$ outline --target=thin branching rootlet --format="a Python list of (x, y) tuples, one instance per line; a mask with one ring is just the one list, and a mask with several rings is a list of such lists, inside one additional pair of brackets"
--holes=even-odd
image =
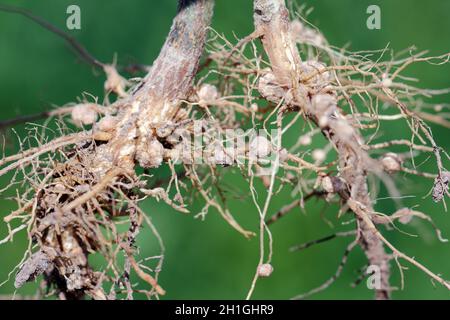
[[(17, 233), (26, 232), (30, 242), (21, 262), (12, 273), (17, 288), (37, 278), (42, 279), (47, 295), (55, 295), (61, 299), (132, 299), (136, 292), (155, 299), (165, 294), (164, 285), (157, 280), (164, 263), (164, 245), (156, 228), (139, 203), (150, 197), (163, 201), (179, 212), (188, 213), (194, 191), (206, 204), (197, 217), (204, 218), (210, 212), (219, 213), (230, 226), (247, 238), (258, 237), (260, 256), (246, 298), (251, 298), (260, 277), (269, 277), (272, 272), (272, 235), (269, 227), (313, 197), (339, 205), (339, 219), (346, 219), (348, 230), (292, 248), (297, 251), (339, 237), (351, 238), (335, 275), (322, 285), (294, 298), (303, 298), (327, 288), (338, 278), (352, 250), (358, 245), (365, 253), (369, 265), (378, 267), (380, 280), (375, 292), (376, 299), (389, 299), (394, 286), (390, 280), (394, 265), (403, 274), (403, 263), (417, 267), (436, 283), (450, 289), (450, 284), (438, 273), (428, 269), (425, 263), (393, 245), (383, 234), (387, 227), (422, 218), (430, 223), (440, 241), (447, 241), (426, 213), (399, 206), (397, 212), (377, 212), (373, 207), (381, 183), (395, 200), (403, 195), (395, 182), (398, 173), (420, 176), (432, 189), (430, 196), (444, 209), (449, 190), (450, 173), (444, 167), (450, 156), (435, 143), (429, 122), (450, 129), (450, 122), (439, 113), (449, 106), (427, 104), (427, 99), (450, 91), (418, 88), (403, 72), (414, 63), (440, 65), (449, 62), (450, 54), (429, 58), (426, 52), (407, 51), (397, 54), (388, 49), (368, 52), (350, 52), (330, 45), (323, 34), (311, 25), (294, 9), (288, 10), (284, 0), (254, 0), (254, 32), (239, 41), (231, 41), (209, 27), (213, 11), (214, 0), (182, 0), (163, 48), (151, 67), (139, 65), (130, 69), (149, 72), (136, 84), (120, 75), (118, 66), (100, 62), (89, 54), (85, 48), (50, 24), (22, 9), (0, 6), (0, 10), (26, 16), (67, 40), (85, 60), (106, 73), (105, 91), (110, 98), (103, 104), (88, 98), (39, 115), (2, 122), (3, 127), (39, 117), (57, 118), (58, 133), (52, 135), (40, 127), (32, 129), (27, 137), (19, 137), (20, 153), (1, 157), (0, 176), (8, 176), (10, 183), (1, 192), (14, 191), (17, 209), (3, 218), (9, 232), (0, 244), (12, 241)], [(248, 194), (258, 211), (259, 230), (246, 230), (228, 209), (220, 190), (222, 174), (229, 166), (237, 167), (248, 183)], [(162, 249), (152, 257), (140, 257), (136, 238), (141, 230), (151, 231)], [(384, 140), (382, 132), (398, 121), (410, 128), (397, 140)], [(434, 172), (421, 172), (414, 159), (423, 153), (432, 156), (435, 164)], [(281, 208), (273, 208), (270, 201), (281, 191), (291, 193), (294, 199)], [(153, 174), (160, 166), (167, 166), (173, 174), (169, 180), (156, 181)], [(88, 262), (91, 254), (100, 254), (105, 262), (101, 270), (94, 269)], [(148, 291), (137, 290), (129, 278), (134, 273), (148, 284)], [(282, 137), (293, 131), (298, 139), (294, 145), (287, 145)], [(312, 150), (308, 147), (318, 138), (326, 141), (322, 148)], [(265, 185), (266, 194), (257, 193), (256, 183)]]

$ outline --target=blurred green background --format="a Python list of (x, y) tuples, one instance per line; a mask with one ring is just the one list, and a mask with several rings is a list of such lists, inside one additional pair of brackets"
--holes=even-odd
[[(212, 211), (203, 222), (192, 217), (202, 209), (202, 201), (196, 201), (191, 209), (192, 215), (181, 215), (163, 204), (150, 202), (144, 204), (144, 209), (152, 218), (162, 236), (166, 246), (166, 258), (159, 282), (168, 291), (166, 299), (240, 299), (246, 296), (258, 259), (258, 239), (246, 240), (223, 221), (218, 214)], [(0, 12), (0, 121), (17, 116), (48, 110), (51, 104), (60, 105), (73, 101), (85, 91), (102, 98), (103, 75), (78, 60), (61, 39), (20, 16)], [(380, 49), (387, 45), (398, 50), (414, 45), (435, 55), (450, 52), (450, 0), (394, 0), (386, 1), (364, 0), (301, 0), (309, 7), (315, 8), (308, 19), (321, 29), (331, 44), (338, 46), (349, 44), (352, 51)], [(66, 9), (69, 4), (79, 4), (82, 14), (82, 30), (68, 32), (88, 48), (91, 53), (102, 61), (111, 61), (116, 53), (120, 63), (142, 62), (149, 65), (157, 55), (167, 33), (176, 10), (176, 0), (73, 0), (7, 1), (1, 3), (18, 5), (29, 9), (61, 28), (65, 28)], [(287, 252), (290, 246), (325, 236), (334, 232), (322, 219), (322, 215), (335, 222), (336, 207), (328, 207), (322, 202), (311, 201), (306, 207), (306, 212), (295, 211), (275, 224), (272, 229), (274, 240), (273, 276), (258, 282), (254, 296), (258, 299), (287, 299), (319, 285), (334, 274), (347, 244), (352, 239), (339, 239), (296, 253)], [(399, 232), (387, 232), (388, 238), (398, 247), (419, 260), (432, 270), (450, 279), (450, 257), (449, 244), (439, 243), (428, 223), (418, 222), (401, 230), (420, 235), (415, 238)], [(252, 0), (217, 0), (213, 27), (231, 39), (234, 33), (241, 38), (252, 31)], [(352, 289), (349, 284), (357, 278), (356, 270), (364, 266), (366, 259), (358, 248), (350, 256), (349, 262), (342, 275), (329, 289), (311, 298), (316, 299), (371, 299), (373, 294), (364, 284)], [(436, 205), (428, 197), (423, 199), (432, 186), (432, 181), (400, 176), (399, 187), (417, 198), (404, 200), (405, 205), (419, 204), (418, 209), (428, 213), (442, 230), (445, 236), (450, 237), (449, 214), (444, 212), (442, 204)], [(438, 285), (433, 285), (428, 277), (404, 262), (409, 269), (405, 271), (405, 289), (393, 293), (394, 299), (449, 299), (450, 293)], [(229, 169), (226, 173), (226, 183), (246, 197), (232, 197), (229, 203), (230, 210), (245, 227), (257, 231), (258, 214), (250, 200), (246, 183)], [(438, 67), (422, 64), (408, 70), (408, 74), (422, 78), (421, 87), (450, 88), (450, 65)], [(8, 273), (20, 260), (26, 246), (25, 237), (22, 233), (15, 242), (0, 246), (0, 282), (7, 278)], [(382, 10), (382, 30), (372, 32), (366, 28), (366, 8), (372, 4), (379, 4)], [(146, 228), (139, 238), (143, 257), (157, 254), (157, 245)], [(448, 129), (433, 127), (437, 142), (447, 150), (450, 144)], [(269, 211), (271, 215), (284, 204), (292, 201), (289, 192), (283, 192), (274, 199)], [(394, 207), (391, 201), (378, 201), (377, 210), (383, 212), (392, 212)], [(13, 203), (0, 200), (0, 218), (14, 208)], [(405, 127), (393, 126), (384, 134), (401, 138)], [(400, 286), (399, 271), (392, 263), (392, 285)], [(19, 290), (19, 294), (32, 294), (37, 286), (31, 282)], [(13, 281), (9, 281), (0, 290), (0, 295), (13, 293)], [(9, 130), (4, 132), (13, 146), (15, 138)], [(6, 227), (0, 223), (0, 238), (6, 237)], [(434, 99), (435, 102), (450, 102), (447, 96)], [(433, 172), (433, 160), (423, 167)], [(8, 152), (13, 152), (14, 148), (7, 144)], [(19, 134), (24, 132), (23, 127), (18, 127)], [(347, 227), (337, 225), (337, 229), (343, 230)]]

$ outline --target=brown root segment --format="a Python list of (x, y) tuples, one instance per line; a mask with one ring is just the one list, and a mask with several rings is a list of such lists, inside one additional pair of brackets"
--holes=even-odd
[[(339, 113), (333, 92), (327, 92), (313, 97), (300, 87), (302, 72), (300, 65), (300, 57), (296, 45), (291, 37), (289, 15), (284, 0), (254, 0), (254, 12), (255, 28), (261, 32), (262, 43), (272, 65), (272, 71), (279, 86), (284, 88), (286, 92), (290, 92), (293, 98), (290, 103), (299, 107), (315, 123), (320, 126), (323, 133), (333, 144), (339, 155), (339, 165), (341, 176), (346, 182), (350, 190), (351, 198), (365, 205), (369, 213), (373, 212), (367, 186), (367, 176), (368, 166), (373, 163), (361, 146), (362, 138), (358, 132), (352, 128), (350, 133), (346, 132), (345, 138), (340, 133), (343, 116)], [(364, 221), (359, 219), (359, 243), (366, 254), (370, 264), (379, 266), (381, 274), (381, 288), (376, 290), (376, 299), (389, 299), (390, 293), (389, 275), (390, 277), (389, 264), (390, 256), (385, 252), (383, 243)], [(328, 110), (313, 108), (313, 99), (329, 99), (330, 103)], [(288, 93), (282, 98), (287, 99)]]
[(159, 163), (153, 163), (149, 160), (148, 147), (155, 138), (154, 133), (157, 128), (173, 118), (179, 109), (183, 99), (186, 99), (192, 87), (201, 56), (203, 52), (208, 29), (212, 16), (214, 1), (210, 0), (198, 0), (181, 9), (174, 21), (167, 39), (159, 55), (144, 81), (128, 99), (124, 101), (125, 107), (120, 111), (118, 129), (115, 133), (115, 137), (104, 147), (105, 151), (98, 159), (98, 169), (101, 173), (111, 162), (120, 167), (128, 167), (131, 171), (136, 159), (142, 167), (156, 167)]
[[(146, 77), (144, 85), (135, 94), (136, 99), (141, 100), (147, 110), (153, 115), (159, 115), (161, 120), (170, 118), (174, 113), (181, 100), (186, 99), (189, 92), (192, 88), (193, 83), (198, 67), (201, 56), (203, 52), (209, 25), (212, 17), (213, 7), (214, 2), (210, 0), (198, 0), (182, 6), (177, 16), (174, 20), (171, 30), (158, 58), (155, 61), (150, 71)], [(165, 107), (162, 105), (154, 105), (158, 103), (171, 103), (172, 105), (166, 109), (159, 109)]]
[(272, 70), (278, 81), (281, 86), (292, 87), (296, 78), (300, 75), (299, 62), (300, 64), (300, 56), (296, 45), (292, 38), (290, 30), (290, 20), (289, 13), (284, 3), (284, 0), (256, 0), (254, 3), (254, 18), (256, 30), (261, 33), (261, 39), (267, 54), (271, 63)]

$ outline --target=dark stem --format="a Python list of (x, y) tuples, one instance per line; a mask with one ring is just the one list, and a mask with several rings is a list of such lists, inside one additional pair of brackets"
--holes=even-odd
[(19, 116), (15, 118), (0, 121), (0, 130), (4, 129), (24, 123), (50, 117), (51, 116), (51, 112), (46, 111), (44, 112), (38, 113), (36, 114)]
[(6, 5), (0, 4), (0, 11), (18, 14), (24, 16), (29, 19), (62, 38), (68, 43), (85, 62), (96, 67), (102, 68), (105, 64), (101, 62), (91, 55), (86, 49), (72, 37), (57, 27), (42, 18), (35, 15), (28, 10), (22, 8)]
[[(21, 15), (36, 23), (44, 28), (60, 37), (68, 43), (70, 47), (72, 47), (77, 55), (85, 62), (89, 65), (98, 68), (102, 69), (107, 64), (100, 61), (96, 58), (81, 44), (74, 38), (59, 28), (40, 17), (36, 15), (30, 11), (23, 8), (8, 5), (0, 4), (0, 11)], [(120, 70), (132, 74), (139, 73), (137, 72), (147, 71), (148, 66), (137, 63), (133, 63), (135, 64), (121, 65), (116, 67)]]

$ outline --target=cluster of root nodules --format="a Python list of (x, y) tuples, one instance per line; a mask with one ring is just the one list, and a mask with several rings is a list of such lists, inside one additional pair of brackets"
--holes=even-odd
[[(370, 263), (383, 262), (383, 274), (389, 274), (389, 259), (406, 260), (424, 271), (434, 280), (450, 289), (446, 281), (397, 249), (373, 228), (422, 219), (431, 222), (440, 241), (446, 241), (427, 214), (402, 206), (403, 189), (395, 182), (399, 174), (419, 176), (428, 179), (433, 200), (445, 204), (449, 183), (449, 174), (443, 165), (447, 155), (435, 142), (428, 122), (450, 128), (449, 120), (440, 114), (450, 106), (427, 103), (427, 98), (449, 92), (413, 87), (414, 79), (402, 75), (409, 65), (420, 62), (438, 65), (448, 62), (449, 54), (431, 58), (411, 50), (397, 56), (389, 50), (353, 53), (333, 48), (317, 30), (298, 20), (293, 20), (290, 27), (291, 37), (300, 50), (298, 84), (278, 83), (280, 70), (273, 68), (257, 45), (258, 31), (235, 45), (214, 32), (209, 43), (207, 60), (201, 65), (198, 79), (192, 94), (180, 103), (172, 118), (160, 123), (135, 114), (142, 107), (132, 94), (120, 90), (118, 102), (105, 106), (84, 103), (65, 108), (60, 114), (71, 114), (73, 123), (93, 129), (63, 135), (39, 146), (26, 148), (22, 140), (20, 153), (0, 159), (0, 175), (13, 174), (8, 190), (18, 185), (21, 189), (17, 197), (20, 208), (4, 218), (9, 228), (8, 236), (1, 243), (12, 240), (16, 233), (27, 228), (30, 244), (16, 275), (16, 288), (42, 275), (49, 293), (67, 299), (90, 297), (96, 299), (132, 298), (137, 291), (151, 297), (165, 293), (157, 281), (164, 255), (162, 242), (155, 228), (138, 205), (146, 196), (160, 199), (177, 211), (189, 213), (186, 203), (198, 196), (205, 206), (195, 217), (206, 219), (209, 212), (215, 211), (233, 228), (246, 237), (254, 236), (238, 223), (239, 217), (228, 210), (227, 203), (231, 197), (253, 201), (258, 211), (255, 218), (259, 225), (260, 258), (248, 296), (252, 295), (257, 278), (270, 276), (277, 268), (271, 264), (272, 238), (269, 226), (315, 197), (340, 206), (340, 211), (332, 213), (342, 229), (330, 236), (292, 248), (297, 250), (341, 236), (353, 237), (334, 276), (310, 294), (327, 288), (340, 274), (349, 254), (358, 243), (365, 251)], [(136, 237), (145, 222), (160, 243), (161, 251), (152, 259), (140, 259)], [(380, 183), (384, 184), (398, 208), (395, 213), (379, 213), (374, 210)], [(226, 146), (230, 139), (246, 136), (245, 129), (263, 130), (268, 135), (249, 141), (236, 150)], [(225, 173), (237, 174), (248, 181), (248, 191), (234, 190), (221, 180)], [(205, 142), (199, 147), (177, 130), (184, 129), (195, 134), (195, 119)], [(292, 194), (292, 201), (281, 208), (272, 208), (271, 201), (281, 192)], [(171, 175), (167, 181), (154, 179), (153, 171), (162, 166), (169, 167)], [(139, 290), (129, 280), (132, 272), (150, 286), (150, 290)], [(101, 267), (90, 265), (89, 256), (98, 252), (106, 261)], [(398, 125), (404, 126), (398, 137), (383, 137), (383, 133)], [(432, 158), (433, 172), (422, 171), (420, 165)], [(381, 295), (391, 292), (393, 287), (383, 287)], [(284, 142), (287, 135), (296, 137), (296, 141)], [(230, 129), (237, 130), (234, 137), (226, 137)], [(211, 154), (208, 146), (221, 146)], [(113, 167), (111, 159), (122, 158)], [(150, 261), (157, 261), (151, 268), (147, 265)], [(249, 157), (252, 150), (258, 157)], [(161, 115), (149, 113), (161, 120)]]
[[(155, 256), (157, 271), (153, 270), (137, 257), (138, 251), (134, 243), (145, 220), (138, 206), (138, 197), (134, 191), (142, 185), (135, 176), (125, 174), (120, 171), (110, 170), (104, 176), (92, 172), (93, 164), (100, 142), (82, 137), (84, 141), (60, 148), (42, 158), (33, 158), (14, 174), (11, 185), (17, 185), (19, 180), (24, 179), (22, 185), (31, 185), (30, 190), (25, 187), (19, 189), (21, 194), (17, 196), (20, 208), (3, 219), (9, 226), (9, 236), (1, 242), (13, 240), (13, 235), (26, 227), (30, 241), (29, 248), (19, 266), (15, 278), (15, 287), (20, 288), (27, 282), (43, 277), (43, 286), (46, 290), (42, 297), (55, 295), (61, 299), (83, 299), (87, 297), (95, 299), (116, 299), (122, 297), (132, 298), (136, 291), (130, 280), (132, 269), (153, 287), (149, 290), (140, 290), (147, 298), (164, 293), (150, 273), (158, 274), (163, 255)], [(105, 262), (95, 270), (90, 263), (89, 256), (96, 253), (101, 254)], [(120, 231), (120, 224), (127, 226)]]

